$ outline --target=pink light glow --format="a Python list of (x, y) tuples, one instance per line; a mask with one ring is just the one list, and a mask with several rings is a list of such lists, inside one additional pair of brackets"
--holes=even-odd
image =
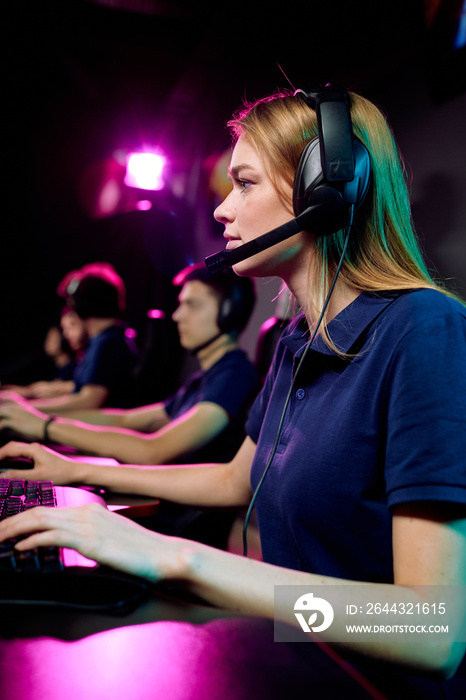
[(126, 164), (126, 173), (124, 181), (127, 186), (148, 190), (161, 190), (164, 186), (164, 182), (162, 178), (163, 171), (166, 161), (164, 157), (159, 154), (151, 153), (132, 153), (128, 154)]
[(147, 311), (147, 316), (152, 319), (163, 319), (165, 318), (165, 314), (162, 310), (158, 309), (151, 309)]
[(136, 204), (136, 209), (140, 211), (147, 211), (151, 209), (152, 207), (152, 203), (148, 200), (139, 200)]

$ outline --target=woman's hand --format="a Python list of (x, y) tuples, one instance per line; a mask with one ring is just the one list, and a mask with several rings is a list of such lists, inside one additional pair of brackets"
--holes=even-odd
[(2, 384), (0, 392), (0, 401), (11, 400), (7, 397), (15, 395), (16, 397), (20, 397), (28, 399), (33, 397), (33, 391), (30, 385), (20, 386), (22, 385), (6, 384)]
[(1, 473), (0, 477), (12, 479), (45, 480), (52, 480), (55, 485), (67, 485), (81, 483), (80, 473), (82, 468), (81, 464), (70, 459), (62, 457), (52, 450), (37, 443), (28, 444), (13, 441), (0, 448), (0, 469), (2, 465), (2, 461), (8, 458), (23, 457), (33, 460), (33, 469), (9, 469)]
[(41, 546), (57, 546), (75, 549), (86, 557), (111, 567), (155, 581), (167, 578), (183, 578), (183, 559), (181, 554), (187, 542), (155, 533), (146, 529), (121, 515), (109, 511), (97, 504), (67, 508), (55, 508), (37, 507), (6, 519), (0, 522), (0, 541), (11, 538), (24, 537), (16, 545), (16, 549), (22, 551)]
[(20, 434), (32, 439), (39, 439), (43, 438), (45, 424), (49, 416), (36, 409), (27, 401), (18, 395), (7, 392), (2, 392), (0, 407), (0, 428), (9, 428)]
[(29, 394), (26, 398), (38, 399), (45, 398), (54, 398), (69, 394), (73, 392), (75, 384), (72, 380), (66, 380), (57, 379), (50, 381), (38, 381), (30, 385), (29, 390)]

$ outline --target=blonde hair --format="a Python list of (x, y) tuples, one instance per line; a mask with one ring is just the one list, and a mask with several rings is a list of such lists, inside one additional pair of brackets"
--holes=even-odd
[[(372, 180), (367, 197), (355, 215), (346, 255), (339, 277), (355, 290), (369, 292), (424, 288), (437, 289), (449, 296), (456, 296), (431, 278), (423, 259), (412, 222), (409, 195), (403, 164), (391, 130), (381, 112), (372, 102), (353, 92), (348, 92), (354, 134), (365, 144), (369, 152), (372, 165)], [(228, 123), (235, 139), (244, 136), (256, 149), (281, 199), (289, 206), (289, 201), (279, 184), (280, 179), (292, 188), (299, 159), (306, 144), (318, 135), (316, 112), (306, 104), (302, 98), (289, 92), (280, 92), (246, 106)], [(310, 272), (310, 291), (315, 314), (320, 313), (336, 271), (345, 241), (345, 230), (333, 234), (316, 238), (316, 251)]]

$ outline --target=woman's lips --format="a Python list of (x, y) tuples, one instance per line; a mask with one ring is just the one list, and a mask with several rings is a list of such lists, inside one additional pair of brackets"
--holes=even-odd
[(241, 241), (239, 239), (235, 239), (227, 236), (225, 236), (226, 240), (226, 246), (225, 246), (227, 250), (231, 250), (241, 245)]

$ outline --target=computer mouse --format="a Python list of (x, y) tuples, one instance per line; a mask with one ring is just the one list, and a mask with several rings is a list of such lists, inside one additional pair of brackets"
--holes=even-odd
[(33, 460), (25, 457), (6, 457), (0, 461), (0, 473), (11, 469), (31, 469), (35, 466)]

